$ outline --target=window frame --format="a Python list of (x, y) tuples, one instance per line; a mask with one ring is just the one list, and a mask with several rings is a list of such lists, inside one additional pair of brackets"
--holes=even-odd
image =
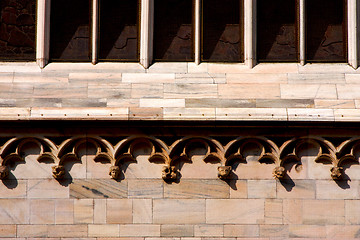
[[(153, 41), (154, 19), (154, 0), (140, 0), (139, 14), (140, 18), (140, 33), (139, 44), (140, 58), (139, 63), (147, 68), (153, 63)], [(257, 61), (256, 46), (256, 0), (243, 0), (243, 44), (244, 64), (249, 66), (250, 68), (256, 65)], [(37, 28), (36, 57), (36, 61), (42, 69), (49, 61), (49, 38), (50, 24), (49, 26), (51, 0), (37, 0)], [(359, 53), (360, 33), (355, 32), (358, 21), (360, 24), (360, 9), (357, 5), (357, 0), (347, 0), (345, 23), (347, 31), (346, 41), (347, 49), (346, 48), (347, 57), (346, 62), (353, 67), (357, 68), (359, 64)], [(201, 11), (201, 0), (195, 0), (195, 11), (194, 16), (195, 20), (194, 27), (194, 52), (195, 56), (194, 63), (201, 64)], [(299, 0), (299, 61), (302, 66), (306, 63), (305, 33), (305, 0)], [(96, 65), (97, 59), (97, 53), (96, 49), (97, 41), (97, 31), (92, 31), (92, 63)], [(94, 15), (96, 18), (98, 7), (98, 0), (93, 0), (92, 15), (93, 16), (92, 25), (92, 29), (96, 29), (97, 24), (94, 20)]]

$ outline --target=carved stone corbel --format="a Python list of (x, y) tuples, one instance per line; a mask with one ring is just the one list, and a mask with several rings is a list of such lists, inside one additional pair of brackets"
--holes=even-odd
[(284, 167), (280, 166), (276, 167), (275, 167), (273, 171), (273, 175), (274, 179), (278, 179), (279, 180), (284, 178), (286, 174), (286, 169)]
[(331, 175), (332, 179), (336, 180), (336, 181), (344, 179), (343, 178), (343, 168), (341, 167), (332, 167), (330, 171), (331, 171)]
[(0, 180), (6, 179), (9, 175), (9, 170), (8, 166), (4, 165), (6, 166), (0, 166)]
[(232, 171), (232, 167), (230, 166), (219, 166), (218, 169), (218, 178), (222, 180), (226, 180), (229, 179)]
[(162, 173), (162, 179), (166, 182), (175, 182), (178, 177), (178, 172), (175, 166), (163, 166)]
[(52, 175), (56, 180), (60, 180), (60, 179), (64, 178), (65, 174), (65, 167), (62, 165), (54, 165), (56, 166), (52, 166)]

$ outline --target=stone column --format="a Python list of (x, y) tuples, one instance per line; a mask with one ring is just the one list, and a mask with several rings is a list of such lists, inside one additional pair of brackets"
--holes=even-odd
[(49, 57), (50, 35), (50, 9), (51, 0), (38, 0), (37, 3), (37, 27), (36, 34), (37, 38), (36, 45), (36, 61), (40, 68), (44, 68), (48, 62), (49, 61)]
[(245, 64), (249, 66), (251, 68), (255, 66), (256, 64), (256, 10), (256, 0), (245, 0), (244, 3), (244, 44), (245, 60)]
[(305, 65), (306, 51), (306, 38), (305, 33), (306, 35), (305, 27), (306, 23), (305, 8), (305, 0), (300, 0), (299, 3), (300, 6), (299, 7), (300, 11), (299, 16), (299, 57), (300, 63), (301, 65)]
[(195, 0), (195, 35), (194, 37), (195, 41), (195, 45), (194, 49), (195, 53), (195, 62), (198, 66), (200, 64), (201, 60), (201, 0)]
[(99, 33), (98, 30), (99, 30), (98, 26), (99, 20), (99, 0), (93, 0), (92, 3), (92, 64), (96, 65), (98, 57), (98, 37)]
[(358, 46), (357, 35), (358, 37), (357, 30), (357, 15), (359, 11), (357, 11), (358, 6), (357, 1), (358, 0), (348, 0), (347, 3), (348, 4), (347, 9), (348, 35), (347, 33), (348, 39), (348, 62), (352, 67), (356, 69), (358, 66)]
[(148, 68), (152, 62), (153, 58), (153, 39), (154, 17), (154, 0), (141, 0), (141, 26), (140, 30), (141, 34), (140, 35), (140, 64), (142, 64), (144, 68)]

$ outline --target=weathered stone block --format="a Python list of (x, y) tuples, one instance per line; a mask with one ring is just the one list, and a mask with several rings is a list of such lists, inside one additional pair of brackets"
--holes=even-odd
[(73, 224), (74, 222), (74, 201), (69, 199), (63, 199), (61, 200), (55, 200), (55, 224)]
[(31, 211), (30, 219), (30, 223), (33, 224), (54, 224), (55, 222), (55, 201), (53, 200), (31, 200), (30, 205), (30, 213)]
[(289, 225), (289, 236), (292, 238), (325, 238), (326, 236), (326, 228), (325, 226), (311, 225)]
[(213, 180), (197, 180), (183, 179), (177, 184), (168, 184), (164, 185), (164, 198), (229, 198), (229, 191), (230, 193), (229, 187), (226, 182), (217, 179)]
[(343, 200), (304, 200), (303, 205), (303, 224), (320, 225), (330, 225), (345, 224), (345, 205)]
[(277, 197), (283, 199), (287, 198), (302, 199), (313, 199), (315, 198), (315, 194), (316, 188), (315, 181), (311, 180), (288, 180), (284, 179), (277, 183)]
[[(70, 197), (79, 199), (86, 198), (93, 198), (97, 199), (106, 198), (127, 198), (128, 194), (128, 190), (127, 181), (117, 182), (111, 179), (74, 179), (70, 186)], [(108, 174), (107, 175), (109, 178)]]
[(120, 236), (123, 237), (159, 237), (160, 235), (160, 225), (140, 224), (134, 224), (130, 225), (120, 225)]
[(93, 218), (94, 212), (93, 214), (94, 204), (94, 200), (92, 199), (75, 199), (74, 202), (74, 223), (93, 223)]
[(15, 237), (17, 233), (17, 226), (15, 225), (0, 225), (0, 237)]
[(106, 222), (106, 199), (94, 199), (94, 223), (97, 224), (105, 224)]
[(289, 226), (287, 225), (260, 225), (260, 235), (261, 237), (280, 238), (288, 238), (289, 236)]
[(248, 188), (248, 198), (276, 198), (276, 181), (272, 180), (248, 180), (248, 184), (247, 182)]
[(206, 223), (211, 224), (253, 224), (262, 223), (264, 220), (264, 199), (247, 199), (249, 200), (241, 199), (206, 199)]
[(359, 225), (360, 223), (360, 200), (345, 200), (345, 214), (346, 224), (355, 224)]
[(247, 198), (248, 196), (248, 194), (247, 189), (248, 189), (247, 185), (247, 181), (245, 180), (232, 180), (229, 182), (230, 188), (230, 198)]
[(31, 224), (33, 225), (17, 225), (17, 228), (16, 233), (17, 237), (26, 237), (30, 238), (30, 237), (34, 238), (35, 237), (40, 238), (44, 238), (48, 237), (48, 226), (46, 225), (35, 225)]
[(235, 237), (240, 238), (247, 237), (252, 238), (259, 237), (260, 233), (259, 229), (259, 225), (224, 225), (224, 237)]
[(130, 179), (132, 180), (128, 180), (128, 194), (129, 198), (162, 198), (163, 196), (163, 180), (146, 180), (142, 179), (138, 180), (134, 179)]
[(133, 199), (133, 223), (152, 223), (153, 219), (153, 207), (152, 200), (150, 199)]
[(191, 200), (193, 199), (154, 199), (153, 202), (153, 218), (154, 223), (163, 224), (198, 224), (205, 223), (205, 200), (197, 199)]
[(90, 224), (89, 226), (88, 224), (88, 236), (91, 237), (119, 237), (120, 233), (119, 232), (119, 225), (115, 224), (98, 225), (94, 225)]
[(60, 229), (58, 225), (48, 225), (48, 236), (51, 237), (67, 237), (74, 238), (87, 237), (88, 235), (88, 225), (78, 224), (76, 225), (62, 225), (62, 227)]
[(194, 235), (194, 226), (192, 225), (161, 225), (161, 236), (164, 237), (193, 237)]
[(28, 200), (24, 199), (0, 199), (0, 224), (28, 224), (30, 219), (30, 203)]
[(132, 200), (124, 199), (107, 199), (106, 219), (108, 224), (121, 223), (132, 223)]
[(194, 236), (197, 237), (220, 237), (224, 236), (224, 226), (222, 225), (195, 225), (194, 228)]

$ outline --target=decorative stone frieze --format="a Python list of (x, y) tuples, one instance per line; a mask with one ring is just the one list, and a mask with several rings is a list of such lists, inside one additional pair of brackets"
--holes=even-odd
[(344, 164), (359, 164), (355, 155), (360, 143), (360, 138), (351, 138), (337, 145), (329, 140), (316, 136), (293, 138), (280, 144), (265, 137), (253, 136), (240, 137), (230, 141), (224, 146), (220, 141), (209, 137), (184, 137), (174, 141), (169, 145), (159, 138), (150, 136), (133, 136), (125, 138), (114, 144), (105, 138), (96, 136), (86, 137), (79, 136), (66, 139), (59, 144), (49, 138), (41, 137), (17, 137), (9, 139), (1, 146), (0, 179), (6, 179), (9, 175), (11, 162), (20, 161), (25, 162), (22, 150), (27, 143), (35, 144), (40, 150), (37, 161), (41, 163), (49, 160), (55, 164), (52, 168), (52, 174), (55, 179), (60, 180), (64, 178), (66, 174), (65, 166), (67, 161), (80, 162), (79, 151), (80, 145), (89, 144), (95, 147), (96, 151), (92, 161), (99, 162), (105, 162), (111, 164), (109, 174), (111, 178), (120, 180), (126, 177), (122, 166), (128, 161), (137, 163), (136, 150), (144, 146), (151, 149), (147, 160), (151, 163), (164, 165), (159, 175), (166, 182), (180, 181), (182, 164), (192, 163), (192, 149), (204, 149), (202, 160), (207, 163), (217, 164), (218, 178), (225, 180), (231, 179), (235, 162), (246, 163), (245, 149), (248, 144), (254, 145), (261, 151), (257, 158), (258, 163), (274, 164), (273, 175), (275, 179), (283, 179), (287, 177), (286, 163), (294, 162), (297, 169), (301, 169), (302, 162), (300, 154), (301, 150), (311, 146), (319, 152), (315, 158), (316, 163), (331, 164), (330, 175), (336, 181), (344, 179)]

